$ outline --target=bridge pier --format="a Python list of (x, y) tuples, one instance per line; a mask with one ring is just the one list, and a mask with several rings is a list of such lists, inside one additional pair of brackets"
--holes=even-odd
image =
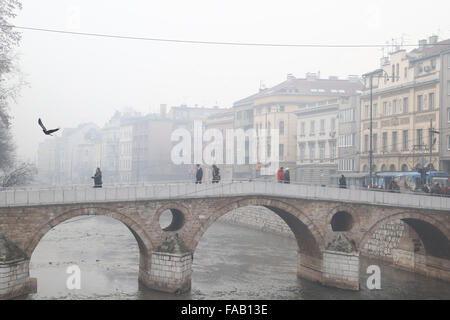
[(150, 268), (146, 270), (140, 270), (139, 275), (139, 280), (146, 286), (151, 289), (164, 292), (181, 294), (190, 291), (191, 287), (192, 261), (192, 253), (188, 252), (182, 253), (152, 252), (151, 257)]
[(10, 299), (28, 294), (37, 292), (37, 282), (35, 278), (29, 278), (29, 260), (24, 252), (8, 239), (0, 233), (0, 300), (6, 299)]

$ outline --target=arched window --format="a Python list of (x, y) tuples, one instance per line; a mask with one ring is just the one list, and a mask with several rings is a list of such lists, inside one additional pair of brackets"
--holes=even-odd
[(395, 172), (396, 170), (395, 165), (391, 164), (393, 165), (390, 165), (389, 170), (391, 172)]
[(402, 173), (403, 172), (407, 172), (408, 170), (408, 166), (405, 164), (403, 164), (401, 168)]
[(363, 172), (369, 172), (369, 168), (368, 165), (364, 165), (363, 168)]
[(387, 168), (385, 164), (384, 163), (381, 167), (381, 172), (386, 172)]

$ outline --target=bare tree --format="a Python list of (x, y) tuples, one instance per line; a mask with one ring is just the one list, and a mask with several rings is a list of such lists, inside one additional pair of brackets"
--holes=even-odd
[(21, 3), (17, 0), (1, 0), (0, 3), (0, 172), (5, 172), (10, 171), (13, 166), (14, 160), (14, 146), (12, 140), (10, 129), (11, 122), (11, 118), (8, 111), (8, 102), (16, 97), (23, 84), (23, 80), (15, 81), (21, 76), (14, 62), (15, 58), (14, 50), (19, 44), (21, 38), (21, 34), (13, 29), (10, 22), (16, 15), (16, 11), (22, 8)]
[(34, 178), (37, 173), (37, 168), (33, 164), (27, 163), (21, 163), (21, 164), (9, 170), (4, 170), (0, 171), (0, 187), (5, 188), (17, 186), (23, 186), (28, 184), (33, 181)]

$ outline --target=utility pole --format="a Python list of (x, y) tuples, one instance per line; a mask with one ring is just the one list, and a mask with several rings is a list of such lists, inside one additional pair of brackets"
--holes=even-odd
[(430, 170), (431, 172), (432, 160), (432, 156), (433, 140), (433, 132), (432, 123), (432, 119), (430, 119), (429, 136), (429, 145), (430, 161)]
[(370, 128), (369, 147), (370, 147), (369, 154), (369, 187), (372, 188), (372, 181), (373, 161), (373, 149), (372, 142), (373, 144), (372, 138), (373, 140), (373, 116), (372, 112), (373, 96), (373, 74), (371, 74), (370, 77)]

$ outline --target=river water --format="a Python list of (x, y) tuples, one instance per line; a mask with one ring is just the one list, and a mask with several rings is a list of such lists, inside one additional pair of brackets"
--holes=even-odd
[[(294, 240), (277, 235), (216, 221), (201, 239), (194, 257), (191, 292), (183, 295), (175, 295), (156, 292), (143, 287), (138, 281), (139, 250), (136, 241), (130, 231), (121, 223), (111, 218), (98, 216), (85, 216), (68, 220), (49, 231), (41, 241), (33, 254), (30, 265), (30, 275), (38, 279), (38, 293), (21, 298), (30, 299), (221, 299), (400, 299), (450, 299), (450, 284), (445, 282), (428, 278), (382, 265), (378, 262), (361, 258), (361, 291), (355, 292), (326, 287), (296, 277), (297, 246)], [(381, 290), (368, 290), (365, 284), (369, 275), (365, 274), (367, 266), (375, 263), (381, 267)], [(81, 289), (67, 290), (66, 282), (70, 275), (66, 273), (68, 266), (78, 265), (81, 272)]]

